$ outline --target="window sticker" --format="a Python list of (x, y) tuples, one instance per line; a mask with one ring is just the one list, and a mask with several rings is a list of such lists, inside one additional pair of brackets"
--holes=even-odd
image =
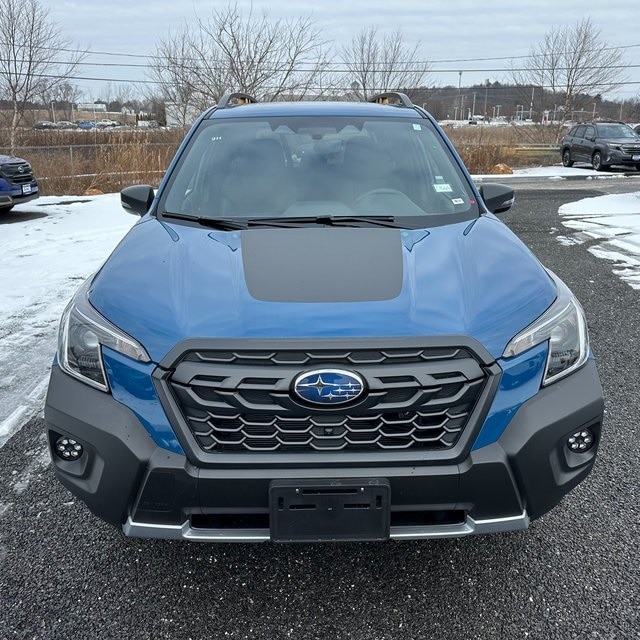
[(462, 205), (466, 202), (461, 198), (453, 198), (452, 201), (453, 204), (458, 205)]
[(442, 193), (451, 192), (453, 191), (451, 186), (447, 183), (435, 183), (437, 184), (433, 184), (433, 186), (434, 190), (438, 193)]
[(413, 127), (413, 129), (417, 131), (420, 131), (421, 129), (421, 125), (419, 124), (415, 124), (414, 122)]

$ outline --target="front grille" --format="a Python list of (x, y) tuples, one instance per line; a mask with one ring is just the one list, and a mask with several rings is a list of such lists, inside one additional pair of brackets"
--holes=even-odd
[(640, 144), (623, 144), (622, 146), (621, 144), (621, 149), (624, 153), (631, 154), (640, 154)]
[(33, 171), (30, 165), (25, 162), (15, 162), (13, 163), (7, 163), (0, 165), (0, 176), (12, 183), (20, 185), (32, 183), (34, 179)]
[[(303, 351), (294, 349), (272, 351), (250, 350), (235, 351), (207, 350), (188, 352), (179, 362), (167, 382), (191, 433), (203, 451), (212, 453), (235, 452), (276, 452), (369, 451), (418, 449), (448, 449), (456, 444), (489, 378), (488, 372), (467, 348), (408, 348)], [(356, 371), (365, 381), (367, 392), (351, 406), (324, 408), (309, 407), (292, 393), (293, 381), (303, 372), (319, 368)]]

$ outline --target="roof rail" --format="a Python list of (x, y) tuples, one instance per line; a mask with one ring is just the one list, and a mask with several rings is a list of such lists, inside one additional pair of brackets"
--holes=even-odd
[[(406, 94), (399, 92), (384, 92), (369, 99), (369, 102), (380, 104), (392, 104), (396, 106), (401, 106), (411, 108), (415, 106)], [(390, 102), (393, 98), (396, 102)]]
[(258, 101), (253, 97), (248, 94), (240, 92), (230, 92), (223, 95), (218, 102), (217, 107), (219, 109), (232, 107), (250, 103), (257, 103)]

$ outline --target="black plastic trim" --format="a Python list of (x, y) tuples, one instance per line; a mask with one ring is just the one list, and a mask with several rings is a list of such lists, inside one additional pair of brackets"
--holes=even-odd
[[(245, 467), (250, 468), (262, 467), (275, 468), (282, 466), (305, 468), (312, 466), (343, 467), (367, 465), (372, 466), (394, 464), (405, 465), (424, 464), (431, 465), (460, 462), (467, 456), (484, 421), (500, 382), (502, 370), (483, 346), (473, 339), (465, 336), (423, 337), (361, 339), (245, 339), (191, 339), (178, 344), (167, 355), (153, 374), (155, 388), (179, 442), (193, 464), (205, 468)], [(394, 348), (392, 347), (417, 348), (446, 347), (463, 347), (476, 356), (487, 374), (487, 380), (463, 431), (455, 445), (447, 449), (435, 450), (411, 449), (404, 451), (380, 451), (370, 452), (354, 451), (322, 452), (318, 451), (299, 453), (282, 452), (264, 453), (251, 452), (235, 453), (227, 452), (210, 454), (202, 450), (187, 425), (180, 408), (169, 386), (168, 380), (175, 366), (187, 352), (219, 349), (232, 350), (278, 350), (295, 349), (314, 350)]]

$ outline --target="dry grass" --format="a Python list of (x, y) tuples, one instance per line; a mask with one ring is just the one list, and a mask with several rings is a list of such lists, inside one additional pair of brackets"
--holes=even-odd
[(471, 126), (447, 129), (447, 133), (470, 172), (476, 174), (490, 173), (495, 164), (505, 164), (511, 167), (517, 167), (552, 164), (559, 161), (559, 154), (553, 150), (525, 150), (518, 148), (518, 145), (555, 145), (557, 133), (552, 127), (533, 126)]
[[(42, 195), (83, 194), (89, 187), (105, 192), (117, 191), (130, 184), (147, 183), (157, 186), (184, 136), (183, 130), (162, 131), (22, 131), (15, 154), (28, 160), (32, 165), (40, 183)], [(0, 152), (9, 153), (6, 148)]]

